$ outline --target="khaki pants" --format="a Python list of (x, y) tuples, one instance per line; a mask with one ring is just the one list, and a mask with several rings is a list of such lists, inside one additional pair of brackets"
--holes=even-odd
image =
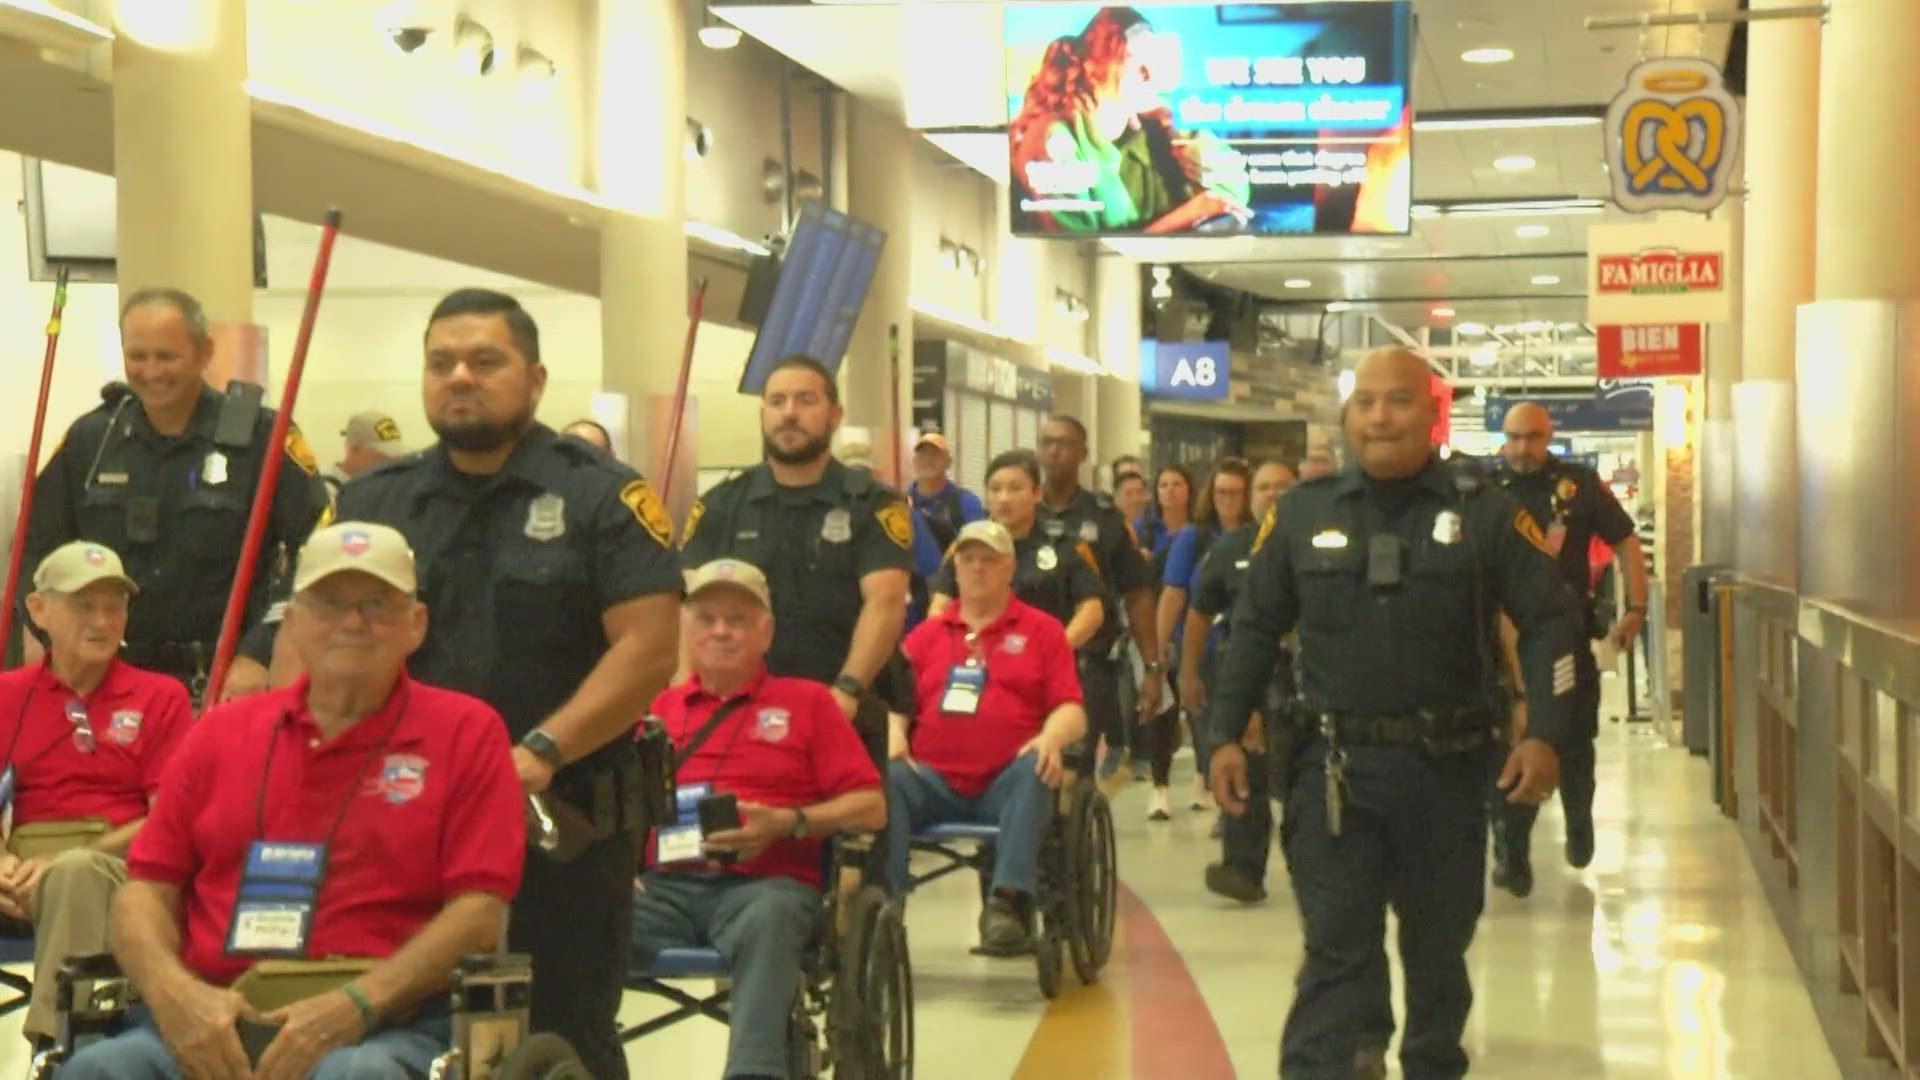
[(54, 858), (42, 878), (35, 897), (35, 947), (33, 987), (23, 1026), (27, 1037), (55, 1037), (57, 974), (66, 957), (105, 953), (109, 947), (108, 926), (112, 897), (128, 876), (125, 859), (84, 847), (69, 849)]

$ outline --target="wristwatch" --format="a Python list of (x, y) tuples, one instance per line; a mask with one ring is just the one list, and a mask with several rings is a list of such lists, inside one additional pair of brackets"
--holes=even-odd
[(550, 765), (553, 769), (558, 770), (564, 766), (565, 760), (561, 749), (553, 739), (543, 731), (537, 728), (528, 732), (520, 741), (521, 745)]
[(793, 839), (804, 839), (809, 835), (810, 829), (808, 820), (803, 810), (799, 808), (792, 808), (795, 816), (795, 821), (789, 835)]
[(1149, 676), (1161, 674), (1165, 667), (1161, 662), (1155, 661), (1144, 665), (1144, 673)]
[(848, 673), (840, 673), (832, 682), (831, 687), (853, 698), (859, 698), (864, 694), (866, 689), (859, 679)]

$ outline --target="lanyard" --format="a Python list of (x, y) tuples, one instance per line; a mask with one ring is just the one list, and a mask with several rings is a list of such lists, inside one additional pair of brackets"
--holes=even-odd
[[(322, 872), (324, 881), (325, 862), (330, 856), (333, 841), (376, 759), (386, 747), (406, 712), (406, 690), (403, 683), (401, 690), (402, 698), (398, 703), (395, 716), (379, 739), (370, 750), (357, 773), (323, 841)], [(280, 736), (280, 726), (292, 715), (290, 707), (270, 730), (268, 746), (256, 799), (256, 826), (255, 841), (265, 841), (264, 809), (274, 756)]]

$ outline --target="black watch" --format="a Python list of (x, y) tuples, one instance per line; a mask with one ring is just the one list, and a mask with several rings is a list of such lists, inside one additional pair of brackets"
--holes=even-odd
[(853, 698), (860, 698), (867, 691), (859, 679), (848, 673), (840, 673), (831, 684), (832, 688), (840, 691)]
[(545, 732), (537, 728), (528, 732), (520, 741), (521, 745), (550, 765), (556, 771), (562, 768), (565, 763), (564, 756), (558, 744)]

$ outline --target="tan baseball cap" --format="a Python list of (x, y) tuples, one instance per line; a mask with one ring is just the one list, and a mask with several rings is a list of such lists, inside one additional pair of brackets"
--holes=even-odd
[(76, 593), (99, 581), (110, 580), (120, 582), (132, 593), (139, 592), (138, 586), (126, 573), (121, 559), (112, 549), (86, 540), (76, 540), (61, 546), (50, 553), (41, 561), (33, 576), (34, 590), (69, 594)]
[(914, 443), (914, 449), (916, 450), (923, 446), (932, 446), (951, 457), (951, 449), (947, 439), (942, 434), (935, 432), (929, 432), (920, 435)]
[(365, 445), (389, 457), (396, 456), (405, 451), (397, 423), (389, 414), (377, 411), (367, 411), (355, 415), (348, 420), (341, 434), (345, 439), (358, 444)]
[(980, 519), (966, 524), (959, 532), (953, 544), (953, 550), (957, 552), (963, 546), (971, 542), (982, 543), (1002, 556), (1011, 556), (1014, 551), (1014, 542), (1008, 530), (1001, 524), (990, 519)]
[(686, 579), (686, 597), (690, 600), (704, 592), (722, 589), (731, 589), (747, 593), (765, 607), (771, 609), (770, 592), (764, 574), (752, 564), (740, 560), (724, 558), (711, 561), (688, 573)]
[(328, 576), (345, 571), (359, 571), (370, 575), (410, 595), (418, 590), (413, 554), (404, 536), (389, 526), (364, 522), (339, 522), (315, 531), (301, 551), (294, 581), (294, 592), (303, 592)]

